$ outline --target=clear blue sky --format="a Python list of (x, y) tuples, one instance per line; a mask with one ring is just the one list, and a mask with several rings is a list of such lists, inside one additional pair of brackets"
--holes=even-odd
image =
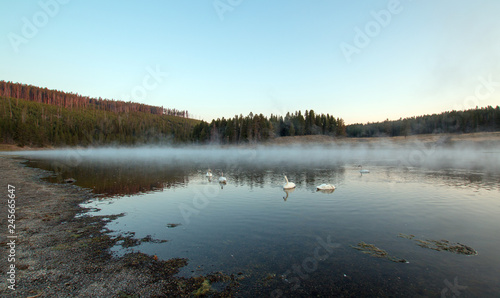
[[(0, 56), (0, 80), (19, 82), (97, 97), (121, 100), (129, 100), (185, 110), (204, 120), (250, 113), (284, 114), (288, 111), (312, 109), (344, 118), (347, 123), (374, 121), (460, 109), (500, 104), (500, 0), (468, 1), (325, 1), (288, 0), (126, 1), (83, 1), (69, 0), (9, 1), (0, 3)], [(156, 82), (148, 73), (157, 68), (161, 71)]]

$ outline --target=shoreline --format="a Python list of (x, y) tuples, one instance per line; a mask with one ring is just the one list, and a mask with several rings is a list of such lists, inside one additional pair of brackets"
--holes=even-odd
[[(204, 293), (219, 296), (230, 296), (237, 283), (234, 278), (218, 272), (204, 276), (188, 278), (174, 276), (180, 268), (187, 264), (187, 259), (158, 260), (156, 257), (137, 252), (127, 253), (121, 257), (113, 256), (109, 249), (122, 240), (136, 246), (147, 239), (136, 239), (131, 236), (123, 236), (111, 237), (105, 227), (106, 223), (119, 216), (74, 216), (87, 212), (79, 204), (94, 197), (90, 190), (69, 184), (53, 184), (42, 180), (49, 172), (24, 166), (19, 159), (0, 155), (0, 172), (1, 188), (7, 196), (7, 184), (14, 185), (16, 198), (15, 217), (15, 262), (8, 262), (9, 249), (7, 237), (7, 208), (3, 208), (0, 221), (5, 230), (0, 239), (3, 248), (0, 260), (0, 267), (5, 271), (0, 280), (0, 296), (5, 297), (21, 296), (26, 297), (39, 297), (98, 296), (103, 297), (168, 296), (192, 296), (197, 290), (204, 289)], [(9, 289), (6, 271), (11, 264), (15, 264), (16, 291)], [(223, 292), (216, 292), (203, 286), (207, 279), (210, 282), (223, 282), (228, 284)], [(7, 205), (7, 200), (3, 200), (3, 204)]]
[(387, 137), (389, 136), (373, 137), (362, 137), (358, 138), (350, 137), (334, 137), (323, 135), (317, 135), (297, 136), (291, 137), (289, 136), (276, 138), (265, 143), (267, 145), (280, 145), (303, 144), (311, 143), (318, 144), (352, 145), (401, 145), (415, 143), (432, 143), (440, 141), (444, 144), (449, 145), (468, 143), (494, 143), (500, 145), (500, 132), (477, 132), (473, 133), (453, 134), (448, 133), (434, 134), (424, 134), (403, 136)]

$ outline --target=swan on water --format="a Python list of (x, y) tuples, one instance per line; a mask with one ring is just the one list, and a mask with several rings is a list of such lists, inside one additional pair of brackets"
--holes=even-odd
[(330, 184), (322, 184), (318, 186), (317, 185), (317, 190), (335, 190), (335, 186)]
[(212, 177), (212, 173), (210, 169), (209, 168), (206, 174), (206, 177)]
[(366, 169), (364, 169), (363, 170), (362, 165), (357, 166), (360, 168), (359, 172), (362, 173), (370, 173), (370, 171)]
[(286, 174), (284, 177), (286, 182), (283, 186), (284, 189), (292, 189), (296, 187), (296, 186), (293, 182), (289, 182), (286, 176)]
[(227, 179), (224, 177), (223, 176), (223, 172), (221, 172), (221, 177), (219, 179), (219, 183), (227, 184), (225, 183), (227, 183)]

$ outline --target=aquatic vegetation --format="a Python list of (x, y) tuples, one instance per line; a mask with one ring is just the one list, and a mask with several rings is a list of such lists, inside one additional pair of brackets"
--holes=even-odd
[(397, 237), (408, 239), (410, 239), (410, 240), (414, 238), (416, 236), (411, 234), (410, 235), (404, 234), (403, 233), (399, 233)]
[(207, 294), (210, 290), (211, 289), (210, 282), (208, 279), (205, 279), (202, 284), (200, 288), (192, 294), (195, 296), (199, 296)]
[(155, 239), (151, 237), (153, 236), (149, 235), (148, 235), (143, 238), (139, 239), (140, 243), (146, 242), (155, 243), (164, 243), (168, 241), (169, 240), (159, 239)]
[(417, 245), (423, 248), (426, 248), (438, 251), (447, 251), (459, 254), (470, 255), (476, 255), (479, 253), (471, 247), (464, 244), (458, 243), (453, 243), (449, 241), (444, 239), (440, 240), (435, 240), (429, 239), (425, 240), (419, 239), (413, 239), (416, 235), (407, 235), (399, 232), (398, 237), (407, 239), (415, 241)]
[(146, 237), (139, 239), (135, 238), (135, 233), (132, 232), (125, 235), (120, 235), (113, 239), (118, 244), (122, 246), (123, 248), (127, 248), (134, 247), (146, 242), (155, 243), (164, 243), (168, 240), (154, 239), (151, 235), (147, 235)]
[(459, 254), (470, 255), (477, 255), (478, 253), (476, 250), (469, 246), (459, 243), (452, 243), (447, 240), (429, 240), (425, 241), (416, 239), (420, 243), (416, 244), (420, 246), (420, 247), (432, 249), (438, 251), (447, 251)]
[(384, 250), (379, 248), (372, 244), (368, 244), (362, 241), (357, 244), (357, 246), (353, 246), (351, 245), (352, 248), (359, 250), (366, 254), (368, 254), (375, 257), (384, 258), (390, 261), (400, 263), (409, 263), (407, 260), (389, 255), (387, 251)]

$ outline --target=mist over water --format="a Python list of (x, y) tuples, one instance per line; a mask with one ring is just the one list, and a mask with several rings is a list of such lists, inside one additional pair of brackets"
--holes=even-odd
[(444, 145), (437, 143), (395, 144), (385, 143), (381, 144), (308, 145), (252, 146), (200, 146), (166, 147), (145, 146), (141, 147), (119, 147), (76, 149), (75, 148), (52, 150), (11, 152), (10, 154), (32, 159), (57, 160), (67, 166), (76, 166), (83, 162), (132, 163), (163, 165), (169, 165), (196, 164), (202, 167), (218, 167), (239, 166), (268, 167), (283, 166), (298, 167), (339, 166), (343, 165), (354, 166), (361, 165), (365, 166), (376, 165), (403, 167), (420, 167), (432, 169), (442, 169), (451, 168), (456, 169), (479, 170), (490, 172), (500, 172), (500, 150), (494, 146), (486, 146), (473, 143), (456, 145)]
[[(157, 256), (163, 260), (180, 257), (189, 259), (189, 264), (181, 269), (179, 276), (190, 277), (218, 271), (243, 277), (240, 290), (244, 297), (259, 291), (257, 296), (268, 296), (277, 289), (290, 296), (328, 295), (347, 292), (359, 297), (373, 295), (372, 289), (377, 289), (380, 296), (439, 296), (447, 286), (446, 281), (458, 280), (459, 284), (468, 287), (463, 296), (489, 297), (500, 290), (495, 276), (499, 275), (497, 218), (500, 208), (498, 193), (500, 189), (500, 153), (495, 145), (476, 142), (455, 144), (436, 142), (375, 143), (366, 142), (318, 145), (174, 146), (169, 147), (149, 146), (137, 147), (79, 148), (13, 152), (9, 153), (29, 160), (25, 165), (53, 172), (44, 178), (51, 182), (64, 183), (67, 178), (74, 178), (75, 184), (91, 190), (97, 196), (83, 205), (88, 215), (108, 215), (125, 214), (106, 225), (111, 237), (132, 232), (138, 240), (150, 236), (166, 243), (143, 243), (131, 248), (118, 245), (110, 250), (119, 256), (134, 250)], [(479, 252), (477, 256), (466, 256), (420, 247), (417, 241), (398, 237), (399, 233), (415, 235), (415, 239), (444, 239), (470, 246)], [(397, 263), (363, 254), (352, 247), (361, 242), (372, 244), (409, 263)], [(309, 266), (318, 243), (318, 239), (331, 240), (335, 248), (316, 262), (314, 267)], [(336, 186), (335, 192), (323, 193), (315, 190), (321, 183), (330, 183)], [(284, 174), (297, 185), (296, 190), (283, 191)], [(307, 279), (301, 279), (295, 268), (312, 268)], [(223, 171), (229, 183), (222, 185), (217, 182)], [(367, 174), (360, 174), (358, 164), (371, 171)], [(209, 167), (213, 173), (213, 179), (207, 178), (205, 174)]]

